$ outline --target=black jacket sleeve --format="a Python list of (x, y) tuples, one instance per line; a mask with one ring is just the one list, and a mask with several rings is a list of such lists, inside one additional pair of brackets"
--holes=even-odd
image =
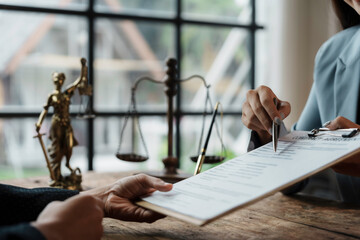
[(21, 223), (23, 224), (18, 224), (4, 227), (0, 227), (0, 239), (3, 240), (45, 240), (45, 238), (40, 231), (39, 231), (34, 227), (33, 227), (28, 223)]
[(253, 131), (251, 131), (250, 139), (247, 149), (248, 153), (249, 152), (261, 146), (263, 145), (261, 143), (258, 135), (257, 132)]
[(18, 223), (34, 221), (47, 204), (53, 201), (58, 200), (62, 201), (66, 199), (79, 193), (78, 191), (66, 190), (62, 189), (50, 188), (41, 188), (27, 189), (8, 185), (0, 184), (0, 226), (18, 224)]
[(62, 201), (79, 193), (76, 191), (52, 188), (41, 188), (27, 189), (8, 185), (0, 184), (0, 240), (24, 240), (22, 239), (30, 240), (45, 240), (44, 236), (35, 228), (31, 226), (29, 222), (36, 220), (41, 211), (45, 208), (48, 203), (57, 200)]

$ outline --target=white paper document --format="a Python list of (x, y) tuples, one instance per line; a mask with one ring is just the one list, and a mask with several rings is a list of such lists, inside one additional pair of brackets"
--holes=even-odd
[(306, 178), (335, 164), (360, 151), (360, 136), (345, 138), (325, 135), (314, 138), (307, 137), (307, 132), (294, 131), (279, 140), (277, 152), (273, 151), (272, 142), (195, 176), (174, 184), (173, 190), (169, 192), (154, 192), (151, 196), (145, 197), (138, 204), (144, 207), (199, 225), (203, 225), (234, 210), (259, 200)]

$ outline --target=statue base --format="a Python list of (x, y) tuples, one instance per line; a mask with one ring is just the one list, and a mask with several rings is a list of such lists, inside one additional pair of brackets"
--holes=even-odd
[(82, 176), (81, 172), (79, 168), (76, 168), (75, 170), (71, 172), (71, 174), (61, 178), (59, 181), (51, 180), (49, 184), (51, 188), (52, 187), (66, 189), (71, 190), (75, 190), (82, 191), (83, 189), (81, 185), (82, 180)]

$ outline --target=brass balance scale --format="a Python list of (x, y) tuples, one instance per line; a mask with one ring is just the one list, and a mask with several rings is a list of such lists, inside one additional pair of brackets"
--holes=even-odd
[[(166, 63), (166, 74), (163, 80), (156, 80), (149, 77), (142, 77), (137, 79), (131, 90), (131, 100), (127, 116), (125, 118), (123, 126), (120, 135), (120, 141), (116, 155), (117, 158), (124, 161), (133, 162), (143, 162), (148, 160), (149, 156), (147, 147), (141, 129), (138, 112), (136, 106), (136, 91), (140, 83), (144, 81), (149, 81), (158, 84), (165, 85), (165, 93), (167, 97), (167, 124), (168, 122), (167, 149), (168, 155), (162, 160), (164, 164), (164, 171), (151, 171), (145, 173), (160, 178), (165, 181), (173, 183), (184, 179), (192, 175), (177, 170), (178, 164), (178, 158), (173, 155), (173, 121), (174, 117), (173, 104), (173, 98), (177, 92), (176, 88), (178, 84), (197, 78), (202, 80), (203, 84), (206, 89), (206, 97), (202, 123), (201, 135), (198, 148), (198, 154), (200, 153), (204, 132), (207, 105), (212, 109), (213, 109), (209, 93), (210, 85), (207, 84), (204, 78), (198, 75), (194, 75), (186, 79), (181, 80), (177, 78), (177, 59), (169, 58)], [(225, 158), (225, 149), (222, 138), (222, 134), (220, 134), (219, 127), (215, 123), (215, 129), (221, 145), (221, 155), (206, 155), (204, 163), (217, 163), (222, 162)], [(123, 151), (124, 139), (128, 140), (128, 136), (124, 134), (130, 118), (131, 130), (130, 139), (131, 151)], [(135, 150), (137, 136), (134, 135), (139, 135), (140, 144), (142, 145), (144, 154), (141, 154)], [(196, 163), (198, 155), (189, 158)]]

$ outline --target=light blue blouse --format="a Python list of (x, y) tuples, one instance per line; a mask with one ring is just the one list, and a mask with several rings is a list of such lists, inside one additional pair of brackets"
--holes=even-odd
[[(320, 127), (323, 123), (334, 119), (338, 116), (342, 116), (356, 123), (357, 111), (360, 111), (360, 106), (357, 106), (358, 102), (360, 75), (360, 24), (342, 31), (331, 38), (322, 45), (315, 58), (314, 81), (311, 91), (304, 109), (298, 121), (293, 127), (294, 130), (309, 130)], [(360, 178), (335, 173), (336, 175), (335, 187), (338, 189), (341, 200), (348, 202), (360, 202)]]

